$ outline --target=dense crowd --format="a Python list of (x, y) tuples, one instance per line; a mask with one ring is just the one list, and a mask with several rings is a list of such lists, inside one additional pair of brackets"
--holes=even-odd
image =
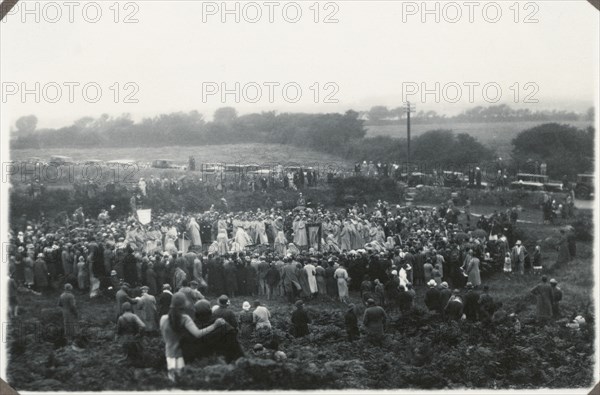
[[(78, 317), (73, 292), (88, 293), (92, 299), (106, 294), (115, 299), (115, 317), (119, 335), (126, 338), (138, 332), (161, 333), (165, 342), (168, 367), (172, 380), (185, 363), (209, 351), (223, 353), (229, 361), (244, 353), (238, 341), (254, 329), (263, 344), (273, 344), (268, 310), (256, 299), (252, 313), (248, 302), (239, 316), (229, 307), (229, 298), (239, 296), (257, 299), (283, 298), (297, 307), (291, 318), (294, 337), (307, 335), (310, 318), (303, 308), (304, 301), (322, 298), (338, 300), (349, 305), (344, 320), (350, 341), (358, 336), (358, 309), (350, 303), (349, 292), (359, 293), (366, 308), (362, 321), (370, 340), (380, 343), (388, 313), (407, 313), (415, 303), (416, 287), (426, 287), (424, 303), (428, 309), (448, 319), (491, 320), (496, 313), (502, 314), (501, 304), (495, 302), (482, 282), (481, 271), (502, 271), (516, 275), (539, 271), (543, 264), (540, 247), (535, 245), (530, 253), (514, 235), (519, 213), (514, 209), (473, 220), (468, 206), (462, 212), (452, 199), (435, 208), (399, 207), (380, 201), (373, 207), (355, 205), (339, 211), (306, 208), (303, 196), (299, 194), (298, 207), (291, 212), (273, 208), (267, 211), (230, 212), (223, 207), (196, 214), (164, 214), (142, 225), (137, 215), (134, 197), (129, 218), (112, 219), (110, 210), (103, 210), (97, 218), (88, 218), (80, 208), (62, 223), (29, 220), (24, 217), (12, 224), (9, 252), (11, 280), (9, 291), (11, 315), (18, 314), (18, 290), (44, 295), (65, 287), (60, 302), (65, 322), (65, 335), (72, 340), (76, 333), (69, 329)], [(563, 257), (567, 261), (574, 253), (574, 242), (565, 235)], [(204, 295), (220, 295), (217, 306), (211, 306)], [(534, 291), (546, 302), (546, 287)], [(560, 299), (551, 292), (550, 305), (554, 306)], [(466, 221), (458, 221), (464, 213)]]

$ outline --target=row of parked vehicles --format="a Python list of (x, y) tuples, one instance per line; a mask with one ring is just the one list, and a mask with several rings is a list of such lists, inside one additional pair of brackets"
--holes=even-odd
[[(72, 165), (106, 165), (141, 166), (159, 169), (168, 169), (187, 170), (187, 166), (179, 164), (175, 161), (170, 159), (156, 159), (149, 163), (141, 163), (131, 159), (125, 159), (105, 161), (97, 159), (88, 159), (78, 162), (67, 156), (54, 155), (46, 163), (39, 158), (31, 157), (26, 162), (38, 165), (47, 164), (55, 166)], [(445, 171), (435, 174), (415, 171), (409, 174), (405, 173), (400, 175), (400, 180), (412, 188), (421, 185), (432, 186), (455, 187), (465, 187), (469, 186), (468, 176), (461, 172)], [(505, 187), (516, 190), (559, 192), (563, 191), (563, 182), (551, 181), (548, 175), (524, 173), (518, 173)], [(204, 173), (228, 173), (266, 175), (273, 173), (283, 173), (284, 167), (280, 165), (269, 166), (234, 164), (212, 163), (201, 163), (196, 166), (195, 170)], [(595, 178), (593, 174), (578, 174), (574, 188), (575, 198), (588, 199), (593, 198), (595, 191)], [(285, 166), (285, 171), (289, 172), (306, 171), (312, 171), (313, 167)], [(481, 187), (486, 188), (495, 186), (499, 184), (482, 180)]]
[[(129, 159), (121, 159), (106, 161), (98, 159), (87, 159), (79, 161), (67, 156), (53, 155), (49, 160), (45, 161), (37, 157), (32, 157), (26, 160), (27, 163), (37, 165), (61, 166), (80, 165), (112, 165), (133, 166), (146, 167), (158, 169), (163, 169), (188, 170), (188, 166), (179, 164), (177, 161), (169, 159), (156, 159), (151, 162), (142, 162)], [(211, 174), (229, 173), (246, 174), (267, 175), (272, 173), (293, 172), (297, 172), (301, 169), (305, 172), (314, 170), (314, 168), (309, 166), (289, 165), (284, 166), (276, 164), (271, 166), (267, 165), (229, 164), (219, 163), (200, 163), (195, 165), (195, 171)]]
[[(415, 187), (420, 185), (429, 186), (458, 187), (457, 188), (470, 186), (468, 176), (460, 172), (444, 171), (438, 174), (434, 174), (419, 172), (412, 172), (409, 176), (406, 172), (401, 175), (401, 180), (410, 187)], [(540, 191), (555, 192), (563, 192), (564, 188), (563, 183), (551, 180), (547, 175), (524, 173), (518, 173), (516, 176), (511, 178), (509, 184), (504, 186), (514, 190)], [(593, 174), (578, 174), (576, 182), (574, 187), (575, 197), (582, 199), (589, 199), (593, 198), (595, 190), (595, 178)], [(502, 185), (498, 182), (489, 182), (481, 180), (481, 187), (485, 188)]]

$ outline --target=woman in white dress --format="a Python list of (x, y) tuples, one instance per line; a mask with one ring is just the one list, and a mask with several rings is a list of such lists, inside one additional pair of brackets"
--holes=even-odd
[(349, 280), (348, 274), (344, 266), (339, 266), (334, 273), (334, 278), (336, 279), (338, 287), (338, 293), (340, 301), (344, 303), (348, 303), (348, 286), (347, 284)]

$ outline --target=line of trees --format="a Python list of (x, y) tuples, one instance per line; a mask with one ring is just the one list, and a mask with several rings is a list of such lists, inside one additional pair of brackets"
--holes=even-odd
[(215, 111), (213, 122), (207, 122), (198, 111), (164, 114), (135, 123), (128, 113), (115, 118), (104, 115), (97, 119), (89, 117), (80, 119), (69, 126), (57, 129), (46, 129), (36, 130), (30, 126), (32, 122), (30, 115), (27, 122), (18, 119), (11, 144), (12, 149), (28, 148), (105, 147), (155, 147), (164, 146), (220, 144), (259, 142), (287, 144), (322, 150), (332, 146), (340, 147), (356, 139), (362, 139), (365, 135), (364, 121), (360, 120), (357, 112), (349, 110), (345, 113), (315, 114), (265, 112), (238, 116), (237, 111), (229, 106)]
[[(464, 111), (454, 116), (448, 116), (444, 114), (439, 114), (435, 111), (419, 111), (411, 116), (411, 120), (415, 122), (424, 124), (429, 123), (452, 122), (458, 123), (481, 122), (500, 122), (523, 121), (557, 122), (574, 121), (586, 121), (593, 122), (594, 118), (594, 107), (589, 108), (585, 113), (578, 113), (570, 111), (547, 110), (539, 111), (532, 111), (529, 109), (514, 109), (505, 104), (484, 107), (478, 106)], [(361, 113), (361, 117), (368, 120), (368, 124), (376, 125), (387, 124), (392, 124), (406, 118), (406, 111), (401, 107), (389, 109), (385, 106), (374, 106), (368, 111)]]
[[(263, 112), (239, 116), (234, 108), (226, 107), (216, 111), (212, 121), (208, 123), (198, 111), (164, 114), (135, 123), (127, 114), (118, 117), (82, 118), (68, 127), (36, 130), (37, 120), (34, 116), (23, 117), (16, 122), (15, 138), (11, 139), (11, 148), (126, 147), (158, 147), (162, 146), (253, 143), (285, 144), (329, 153), (354, 161), (375, 161), (400, 163), (406, 160), (406, 139), (386, 136), (366, 137), (365, 123), (358, 112), (350, 110), (345, 113), (316, 114)], [(558, 123), (546, 123), (521, 132), (513, 141), (512, 159), (521, 163), (528, 161), (547, 162), (548, 175), (552, 177), (572, 176), (592, 170), (593, 164), (595, 131), (593, 127), (582, 129)], [(413, 138), (411, 142), (411, 161), (451, 164), (461, 164), (496, 160), (495, 148), (485, 146), (469, 134), (456, 134), (451, 130), (431, 130)], [(489, 108), (485, 111), (475, 108), (465, 114), (476, 114), (489, 113)]]
[(512, 140), (512, 158), (522, 163), (529, 161), (545, 162), (547, 166), (547, 174), (552, 178), (559, 179), (565, 175), (572, 180), (577, 174), (593, 171), (594, 163), (595, 128), (591, 126), (585, 129), (580, 129), (567, 124), (550, 123), (537, 126), (523, 131)]

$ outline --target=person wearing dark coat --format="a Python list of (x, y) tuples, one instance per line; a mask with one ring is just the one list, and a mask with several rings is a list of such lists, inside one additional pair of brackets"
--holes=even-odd
[(328, 265), (325, 269), (325, 277), (327, 294), (329, 297), (336, 298), (338, 297), (337, 281), (334, 277), (335, 269), (332, 261)]
[(49, 285), (49, 278), (48, 269), (45, 260), (43, 259), (44, 255), (39, 252), (37, 260), (33, 263), (34, 284), (35, 288), (39, 291), (46, 291)]
[(292, 263), (288, 261), (282, 268), (282, 274), (281, 279), (283, 286), (284, 293), (289, 303), (291, 303), (294, 299), (300, 287), (300, 284), (297, 275), (296, 266)]
[(462, 317), (463, 313), (463, 302), (460, 296), (460, 291), (457, 289), (455, 289), (445, 309), (445, 313), (447, 317), (451, 320), (459, 321)]
[(297, 264), (296, 275), (298, 279), (299, 283), (301, 287), (301, 297), (304, 298), (308, 298), (311, 296), (311, 292), (308, 278), (308, 274), (303, 268), (301, 264)]
[(430, 280), (427, 284), (429, 288), (426, 292), (424, 300), (427, 307), (429, 311), (436, 312), (441, 312), (440, 299), (440, 291), (437, 289), (435, 280)]
[(126, 255), (123, 260), (123, 269), (124, 281), (134, 286), (139, 283), (138, 277), (137, 262), (137, 258), (133, 254), (132, 248), (128, 244), (126, 252), (127, 251)]
[(542, 282), (531, 290), (531, 293), (536, 296), (537, 300), (537, 315), (538, 319), (543, 320), (547, 320), (552, 317), (552, 313), (553, 295), (551, 286), (548, 283), (547, 277), (544, 274), (541, 278)]
[(271, 263), (265, 275), (265, 280), (267, 287), (267, 297), (270, 301), (276, 291), (280, 281), (281, 276), (278, 269)]
[(558, 287), (558, 283), (556, 279), (551, 279), (550, 282), (552, 293), (553, 298), (552, 301), (552, 313), (554, 318), (559, 318), (560, 314), (559, 305), (559, 303), (562, 299), (563, 294), (561, 289)]
[(241, 338), (245, 340), (250, 340), (255, 328), (253, 313), (254, 312), (250, 311), (251, 306), (249, 302), (245, 301), (242, 307), (242, 311), (239, 316), (239, 327)]
[(229, 308), (230, 304), (230, 301), (227, 295), (221, 295), (218, 299), (218, 307), (212, 314), (213, 319), (222, 318), (235, 330), (236, 334), (237, 333), (239, 325), (237, 317), (235, 313)]
[(348, 342), (352, 342), (360, 337), (358, 322), (358, 317), (355, 305), (354, 304), (350, 304), (344, 316), (345, 325), (348, 336)]
[(368, 275), (365, 275), (360, 287), (361, 298), (364, 298), (365, 293), (371, 294), (373, 291), (373, 284), (370, 280)]
[(122, 307), (125, 302), (129, 302), (131, 304), (137, 303), (137, 301), (129, 296), (128, 292), (130, 285), (126, 282), (121, 285), (121, 289), (116, 292), (115, 298), (116, 302), (115, 309), (116, 319), (118, 319), (122, 313)]
[(168, 284), (164, 284), (162, 288), (162, 292), (157, 298), (157, 303), (158, 313), (159, 317), (168, 314), (171, 303), (172, 297), (173, 295), (171, 291), (171, 286)]
[(380, 306), (376, 306), (374, 299), (367, 299), (367, 308), (364, 313), (363, 320), (363, 324), (367, 332), (367, 338), (372, 344), (381, 345), (384, 335), (384, 327), (387, 320), (387, 316), (384, 309)]
[[(237, 338), (237, 328), (233, 328), (227, 321), (223, 326), (218, 327), (214, 331), (199, 339), (192, 336), (184, 335), (181, 340), (181, 346), (185, 362), (188, 363), (196, 359), (213, 355), (222, 355), (227, 363), (231, 363), (239, 358), (244, 356), (244, 352)], [(194, 306), (195, 311), (194, 322), (199, 329), (206, 328), (215, 323), (217, 318), (212, 314), (210, 303), (203, 299), (196, 302)]]
[(227, 294), (233, 297), (238, 293), (237, 270), (235, 264), (227, 258), (225, 262), (222, 266), (223, 268), (223, 274), (225, 285), (225, 290)]
[(292, 335), (298, 338), (303, 337), (309, 334), (309, 330), (308, 325), (311, 321), (307, 313), (304, 309), (304, 302), (301, 300), (297, 300), (295, 303), (296, 308), (291, 316), (292, 328)]
[(64, 292), (60, 296), (59, 300), (58, 305), (62, 310), (64, 330), (65, 337), (69, 342), (72, 341), (75, 336), (75, 326), (78, 315), (75, 298), (72, 292), (73, 286), (68, 283), (64, 285)]
[(258, 282), (258, 274), (257, 269), (250, 264), (251, 263), (246, 263), (244, 269), (245, 281), (246, 291), (246, 295), (254, 296), (257, 292)]
[(473, 289), (473, 285), (471, 283), (467, 283), (466, 287), (467, 291), (464, 297), (464, 308), (463, 310), (466, 317), (469, 321), (478, 321), (479, 317), (479, 301), (480, 295)]
[(447, 282), (443, 282), (441, 283), (440, 292), (440, 308), (441, 312), (445, 315), (445, 309), (451, 296), (452, 296), (452, 292), (449, 288), (449, 286)]
[(400, 281), (398, 275), (393, 275), (392, 279), (386, 282), (384, 286), (384, 291), (386, 307), (387, 305), (391, 312), (398, 307), (398, 298)]
[(481, 321), (490, 321), (492, 316), (494, 312), (495, 306), (493, 298), (489, 294), (489, 288), (486, 284), (483, 288), (483, 291), (479, 298), (479, 317)]
[(413, 296), (409, 293), (406, 290), (404, 286), (400, 285), (399, 289), (398, 298), (398, 302), (399, 308), (402, 314), (407, 314), (411, 309), (413, 302)]
[(157, 281), (157, 277), (155, 272), (154, 269), (154, 265), (151, 261), (150, 263), (149, 261), (148, 266), (145, 274), (146, 278), (146, 285), (147, 285), (149, 289), (148, 293), (151, 295), (156, 296), (158, 292), (158, 287), (159, 285)]
[(209, 256), (206, 267), (207, 271), (207, 279), (209, 291), (213, 294), (217, 295), (222, 294), (225, 290), (225, 273), (223, 264), (221, 260), (215, 257)]

